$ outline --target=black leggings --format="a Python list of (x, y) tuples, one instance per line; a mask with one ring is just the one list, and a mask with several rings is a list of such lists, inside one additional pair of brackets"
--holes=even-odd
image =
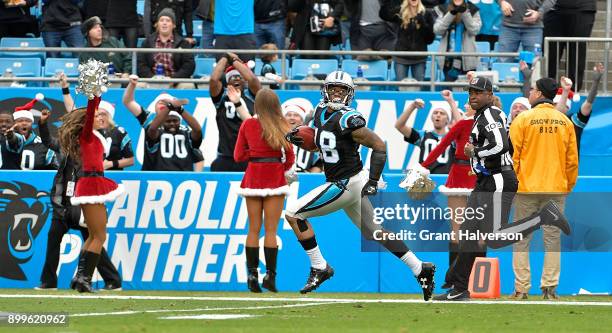
[(118, 39), (122, 39), (126, 47), (131, 48), (137, 48), (137, 37), (138, 27), (125, 27), (123, 28), (108, 28), (110, 35)]
[[(300, 49), (303, 50), (330, 50), (331, 40), (329, 37), (314, 35), (307, 29), (304, 35)], [(310, 55), (302, 57), (307, 58), (320, 59), (327, 58), (327, 56), (317, 55)]]

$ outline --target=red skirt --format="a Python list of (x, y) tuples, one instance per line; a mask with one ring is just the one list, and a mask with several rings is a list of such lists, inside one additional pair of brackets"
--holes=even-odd
[(277, 162), (273, 162), (269, 163), (265, 162), (249, 162), (239, 189), (238, 193), (243, 196), (257, 196), (262, 197), (280, 195), (289, 195), (289, 187), (285, 178), (284, 164)]
[(74, 195), (71, 199), (71, 203), (74, 205), (89, 204), (98, 204), (113, 201), (125, 190), (122, 184), (118, 184), (112, 180), (102, 176), (93, 176), (91, 177), (82, 177), (78, 179), (75, 190)]
[(450, 170), (446, 183), (447, 184), (439, 186), (439, 191), (447, 195), (469, 195), (475, 186), (476, 180), (476, 175), (470, 175), (471, 168), (470, 165), (466, 164), (453, 163)]

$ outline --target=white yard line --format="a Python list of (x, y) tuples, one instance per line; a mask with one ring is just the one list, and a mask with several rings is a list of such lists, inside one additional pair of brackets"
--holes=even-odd
[[(371, 299), (349, 298), (320, 298), (314, 297), (310, 298), (302, 297), (226, 297), (200, 296), (151, 296), (129, 295), (58, 295), (46, 294), (42, 295), (34, 294), (0, 294), (0, 299), (4, 298), (9, 299), (83, 299), (102, 299), (125, 300), (182, 300), (207, 301), (264, 302), (309, 302), (332, 303), (395, 303), (400, 304), (411, 303), (420, 303), (424, 304), (431, 303), (415, 299)], [(521, 301), (499, 300), (472, 300), (467, 302), (455, 302), (451, 301), (435, 302), (432, 303), (456, 304), (494, 304), (533, 305), (548, 305), (565, 306), (569, 305), (578, 306), (612, 306), (612, 302), (592, 301)]]

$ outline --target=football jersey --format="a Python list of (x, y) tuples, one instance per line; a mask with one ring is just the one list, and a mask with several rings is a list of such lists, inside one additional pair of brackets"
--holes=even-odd
[(54, 151), (48, 148), (48, 146), (43, 143), (41, 137), (32, 131), (28, 139), (24, 143), (24, 147), (21, 153), (20, 168), (24, 170), (56, 170), (58, 167), (58, 163), (56, 155)]
[[(143, 128), (147, 125), (151, 123), (155, 116), (155, 113), (148, 111), (141, 107), (141, 113), (136, 117), (138, 121)], [(154, 167), (151, 154), (149, 154), (145, 151), (143, 158), (143, 161), (141, 171), (155, 171)], [(147, 134), (142, 134), (145, 135)]]
[(297, 172), (308, 172), (308, 170), (315, 166), (321, 166), (321, 160), (318, 152), (312, 152), (308, 151), (294, 145), (295, 161), (295, 168)]
[[(145, 137), (145, 155), (149, 155), (152, 169), (158, 171), (193, 171), (194, 157), (194, 148), (191, 139), (191, 131), (187, 126), (180, 125), (178, 131), (173, 134), (160, 127), (160, 136), (155, 140)], [(150, 124), (146, 124), (145, 131), (146, 132)]]
[(320, 151), (321, 156), (327, 181), (336, 181), (350, 178), (361, 171), (363, 167), (359, 151), (360, 145), (352, 139), (351, 133), (360, 128), (365, 127), (366, 121), (360, 113), (351, 108), (344, 108), (340, 110), (327, 112), (327, 106), (321, 102), (315, 109), (313, 125), (316, 131), (315, 138), (315, 142)]
[[(107, 130), (98, 130), (106, 140), (110, 147), (108, 155), (104, 158), (109, 161), (116, 161), (120, 160), (124, 158), (129, 158), (134, 156), (131, 143), (131, 139), (123, 127), (114, 127)], [(123, 170), (123, 168), (110, 168), (107, 170)]]
[[(222, 95), (211, 98), (216, 108), (216, 119), (219, 135), (218, 152), (221, 156), (233, 158), (235, 144), (236, 144), (238, 134), (242, 121), (237, 113), (235, 105), (230, 101), (224, 88)], [(246, 106), (250, 114), (254, 115), (254, 97), (249, 89), (244, 89), (241, 100), (242, 104)]]
[(10, 147), (8, 143), (7, 139), (4, 135), (0, 135), (0, 169), (8, 169), (15, 170), (20, 169), (21, 153), (23, 149), (24, 145), (24, 140), (23, 136), (17, 133), (13, 133), (17, 138), (17, 143), (16, 147)]
[[(442, 138), (443, 136), (432, 131), (414, 130), (413, 128), (411, 137), (404, 137), (405, 141), (418, 146), (420, 149), (419, 158), (418, 162), (421, 163), (425, 160), (432, 150), (434, 150)], [(453, 143), (447, 147), (443, 154), (441, 154), (431, 166), (430, 169), (432, 174), (446, 174), (449, 172), (453, 157), (455, 153), (455, 144)]]

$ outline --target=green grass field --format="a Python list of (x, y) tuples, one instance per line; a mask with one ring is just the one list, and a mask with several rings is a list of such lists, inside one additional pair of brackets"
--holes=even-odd
[[(344, 332), (350, 331), (431, 332), (570, 332), (583, 331), (588, 332), (609, 331), (612, 326), (612, 297), (564, 297), (561, 302), (544, 302), (534, 295), (529, 301), (510, 302), (503, 299), (492, 302), (438, 303), (420, 301), (420, 297), (416, 295), (384, 294), (337, 294), (317, 293), (304, 297), (294, 293), (265, 294), (149, 291), (130, 291), (95, 294), (83, 297), (74, 292), (64, 291), (0, 290), (0, 313), (66, 312), (69, 316), (67, 327), (37, 327), (0, 324), (0, 332), (181, 332), (285, 332), (289, 331)], [(218, 320), (219, 316), (241, 315), (246, 317)]]

